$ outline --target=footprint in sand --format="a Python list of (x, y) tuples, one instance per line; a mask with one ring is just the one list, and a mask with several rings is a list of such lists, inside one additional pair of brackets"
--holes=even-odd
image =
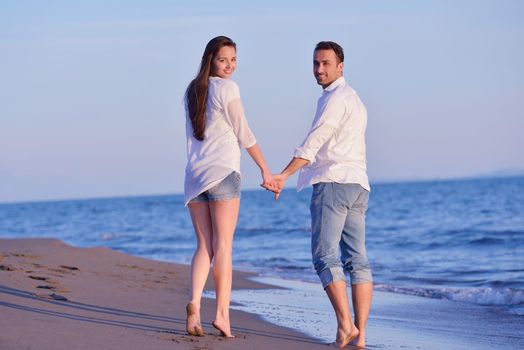
[(14, 253), (16, 254), (11, 254), (12, 256), (17, 257), (33, 259), (37, 259), (41, 258), (41, 256), (35, 255), (26, 254), (20, 253)]
[(28, 277), (35, 280), (39, 281), (43, 281), (49, 284), (58, 285), (59, 285), (59, 282), (54, 280), (52, 280), (48, 277), (37, 276), (33, 275), (29, 275)]
[[(63, 288), (58, 285), (58, 283), (54, 283), (56, 285), (39, 285), (35, 287), (38, 289), (45, 289), (50, 290), (54, 292), (66, 293), (70, 293), (71, 291), (67, 289)], [(52, 281), (50, 282), (47, 283), (53, 283)]]
[(55, 290), (56, 288), (57, 287), (46, 285), (40, 285), (35, 287), (39, 289), (44, 289)]
[(0, 270), (3, 271), (15, 271), (16, 269), (14, 267), (7, 265), (0, 265)]
[(47, 268), (47, 270), (52, 272), (70, 275), (75, 275), (77, 274), (73, 271), (75, 270), (69, 270), (61, 268)]
[(54, 293), (50, 295), (51, 298), (55, 300), (63, 301), (67, 301), (69, 300), (65, 297)]
[(43, 277), (39, 276), (29, 275), (28, 277), (35, 280), (43, 281), (47, 281), (50, 279), (47, 277)]
[(53, 293), (51, 294), (34, 294), (35, 297), (46, 299), (60, 301), (67, 301), (69, 300), (65, 297), (64, 296)]

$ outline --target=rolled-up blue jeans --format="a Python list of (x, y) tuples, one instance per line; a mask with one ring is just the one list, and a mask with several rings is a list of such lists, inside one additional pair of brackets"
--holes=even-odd
[(358, 184), (343, 184), (327, 182), (313, 184), (313, 190), (310, 207), (312, 224), (312, 239), (311, 244), (313, 264), (324, 288), (334, 281), (341, 280), (346, 281), (345, 272), (349, 273), (352, 284), (358, 284), (372, 282), (372, 276), (365, 246), (365, 213), (368, 206), (369, 192)]

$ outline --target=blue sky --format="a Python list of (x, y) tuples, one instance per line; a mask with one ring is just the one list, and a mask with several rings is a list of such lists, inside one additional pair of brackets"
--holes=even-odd
[[(325, 4), (311, 1), (220, 2), (128, 1), (2, 1), (0, 9), (0, 202), (33, 200), (172, 193), (182, 192), (185, 161), (185, 138), (182, 99), (185, 88), (196, 72), (206, 42), (216, 35), (228, 35), (237, 42), (239, 65), (233, 79), (239, 83), (247, 117), (273, 170), (281, 171), (305, 136), (314, 114), (316, 101), (322, 91), (312, 76), (312, 49), (319, 40), (335, 40), (343, 46), (347, 56), (345, 75), (367, 106), (369, 116), (367, 136), (369, 174), (372, 182), (397, 180), (460, 177), (523, 167), (524, 83), (524, 3), (520, 1), (383, 1), (333, 1)], [(260, 180), (257, 169), (245, 153), (243, 157), (244, 188), (256, 188)]]

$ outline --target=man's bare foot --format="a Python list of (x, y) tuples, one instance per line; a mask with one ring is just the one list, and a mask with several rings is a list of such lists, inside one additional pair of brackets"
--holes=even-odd
[(351, 342), (358, 337), (359, 333), (359, 330), (352, 324), (350, 329), (344, 328), (341, 327), (337, 329), (336, 346), (340, 348), (344, 348), (346, 346)]
[(204, 334), (201, 324), (199, 313), (196, 308), (194, 304), (190, 303), (188, 303), (186, 307), (187, 316), (186, 321), (186, 329), (187, 333), (193, 336), (203, 336)]
[(365, 334), (361, 333), (359, 333), (357, 337), (352, 341), (351, 340), (351, 345), (360, 348), (365, 348), (366, 344), (365, 339)]
[(212, 322), (213, 327), (220, 331), (222, 336), (226, 337), (227, 338), (235, 338), (235, 336), (231, 334), (229, 322), (223, 321), (222, 323), (216, 320)]

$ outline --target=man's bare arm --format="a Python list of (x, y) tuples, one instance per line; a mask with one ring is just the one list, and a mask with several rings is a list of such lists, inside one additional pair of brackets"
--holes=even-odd
[(302, 158), (294, 157), (286, 167), (280, 174), (284, 177), (284, 181), (285, 180), (290, 176), (292, 176), (295, 172), (299, 170), (303, 167), (309, 164), (308, 160)]
[(275, 193), (275, 199), (279, 199), (278, 198), (281, 192), (288, 177), (292, 176), (296, 171), (309, 164), (308, 160), (302, 158), (294, 157), (286, 167), (280, 174), (273, 176), (273, 182), (276, 186), (263, 186), (267, 189)]

